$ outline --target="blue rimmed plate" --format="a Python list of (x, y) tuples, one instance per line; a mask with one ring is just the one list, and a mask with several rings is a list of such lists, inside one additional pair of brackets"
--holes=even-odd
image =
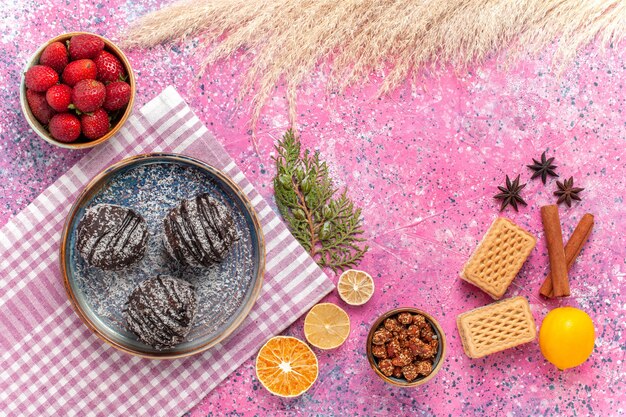
[[(242, 190), (224, 173), (198, 160), (186, 156), (170, 154), (146, 154), (129, 158), (115, 164), (96, 176), (84, 189), (68, 215), (62, 235), (60, 261), (66, 290), (75, 310), (83, 322), (97, 335), (112, 346), (129, 353), (149, 358), (173, 358), (187, 356), (206, 350), (229, 336), (241, 323), (253, 307), (261, 288), (265, 266), (265, 246), (261, 227), (256, 212)], [(162, 218), (182, 200), (191, 198), (202, 193), (208, 193), (230, 208), (240, 238), (222, 262), (210, 268), (182, 268), (168, 256), (162, 242)], [(128, 296), (139, 282), (159, 274), (174, 276), (191, 282), (196, 289), (198, 308), (192, 329), (184, 342), (170, 349), (159, 351), (140, 342), (134, 334), (126, 329), (122, 313)], [(76, 249), (77, 227), (86, 209), (102, 203), (130, 207), (145, 218), (149, 229), (148, 249), (141, 261), (121, 271), (106, 271), (87, 265)]]

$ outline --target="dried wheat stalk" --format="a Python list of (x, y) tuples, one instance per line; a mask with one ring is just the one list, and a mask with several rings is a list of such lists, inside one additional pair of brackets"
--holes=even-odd
[(330, 67), (329, 87), (342, 89), (349, 85), (366, 80), (373, 71), (386, 72), (380, 94), (391, 91), (426, 65), (435, 67), (449, 63), (459, 68), (482, 61), (489, 56), (505, 49), (514, 56), (523, 52), (537, 53), (551, 43), (557, 41), (555, 59), (560, 64), (570, 62), (579, 50), (598, 37), (603, 46), (611, 43), (616, 45), (626, 36), (626, 1), (620, 0), (312, 0), (184, 0), (147, 15), (135, 22), (124, 36), (126, 47), (146, 47), (201, 34), (209, 52), (202, 63), (200, 74), (210, 65), (243, 49), (255, 54), (241, 91), (243, 95), (252, 93), (252, 122), (254, 128), (263, 105), (282, 78), (286, 81), (291, 121), (295, 123), (296, 90), (319, 63), (327, 62)]

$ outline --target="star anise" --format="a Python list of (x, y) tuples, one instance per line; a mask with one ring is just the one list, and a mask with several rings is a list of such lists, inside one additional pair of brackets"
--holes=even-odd
[(558, 177), (554, 170), (558, 166), (553, 165), (554, 157), (547, 159), (544, 151), (541, 156), (541, 161), (538, 161), (533, 158), (534, 164), (526, 166), (534, 171), (535, 171), (530, 179), (534, 179), (541, 175), (542, 181), (545, 185), (548, 175)]
[(524, 188), (526, 184), (519, 185), (520, 175), (512, 182), (511, 182), (507, 174), (506, 179), (506, 188), (498, 185), (498, 189), (502, 192), (494, 196), (494, 198), (502, 200), (500, 211), (502, 211), (510, 204), (518, 212), (518, 203), (526, 206), (527, 204), (519, 195), (520, 191)]
[(573, 177), (568, 178), (562, 183), (558, 181), (556, 182), (557, 184), (558, 190), (554, 192), (554, 195), (559, 197), (556, 204), (566, 203), (568, 207), (571, 207), (572, 200), (581, 201), (581, 199), (578, 194), (579, 193), (584, 190), (584, 188), (574, 187), (574, 182)]

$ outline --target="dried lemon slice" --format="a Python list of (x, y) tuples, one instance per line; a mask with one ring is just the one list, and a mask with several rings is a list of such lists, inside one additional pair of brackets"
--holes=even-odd
[(350, 305), (363, 305), (371, 298), (374, 292), (374, 282), (371, 276), (367, 272), (351, 269), (342, 273), (337, 284), (337, 288), (339, 295), (343, 301)]
[(304, 333), (307, 340), (310, 344), (321, 349), (331, 349), (336, 348), (343, 344), (349, 335), (350, 329), (350, 321), (346, 312), (342, 309), (334, 304), (328, 303), (322, 303), (313, 307), (306, 316), (304, 324)]
[(316, 355), (307, 344), (297, 338), (285, 336), (276, 336), (269, 340), (259, 351), (256, 362), (256, 371), (257, 377), (263, 386), (271, 393), (283, 397), (295, 397), (301, 395), (311, 387), (318, 377), (318, 363)]

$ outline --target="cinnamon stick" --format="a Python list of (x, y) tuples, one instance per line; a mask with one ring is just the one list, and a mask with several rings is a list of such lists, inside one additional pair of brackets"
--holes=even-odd
[[(581, 219), (570, 237), (564, 249), (568, 270), (571, 268), (591, 233), (594, 225), (594, 216), (588, 213), (586, 213)], [(540, 293), (541, 294), (547, 297), (553, 297), (552, 275), (550, 271), (541, 286)]]
[(567, 264), (563, 244), (562, 234), (557, 205), (549, 205), (541, 207), (542, 222), (544, 228), (551, 270), (553, 290), (554, 296), (558, 297), (570, 295), (567, 268)]

